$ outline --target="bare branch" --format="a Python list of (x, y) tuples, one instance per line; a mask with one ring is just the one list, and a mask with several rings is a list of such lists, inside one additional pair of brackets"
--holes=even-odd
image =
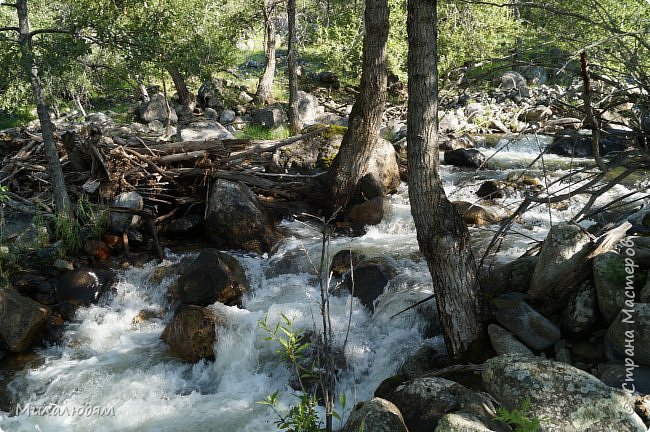
[(8, 31), (12, 31), (19, 32), (19, 28), (17, 27), (0, 27), (0, 32)]
[(32, 31), (29, 34), (30, 39), (34, 36), (41, 34), (75, 34), (75, 31), (70, 29), (39, 29)]

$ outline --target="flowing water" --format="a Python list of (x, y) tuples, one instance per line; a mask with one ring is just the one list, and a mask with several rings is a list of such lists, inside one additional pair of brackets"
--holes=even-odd
[[(115, 290), (98, 304), (78, 310), (75, 320), (67, 325), (62, 344), (39, 350), (39, 361), (10, 380), (7, 390), (20, 405), (14, 412), (0, 412), (0, 432), (37, 431), (167, 431), (264, 432), (276, 430), (274, 412), (257, 403), (276, 390), (281, 392), (280, 403), (284, 408), (297, 401), (290, 386), (291, 372), (276, 360), (277, 345), (266, 340), (258, 322), (266, 317), (272, 325), (288, 315), (295, 328), (319, 328), (319, 287), (309, 258), (316, 264), (320, 256), (320, 234), (316, 228), (296, 221), (282, 223), (289, 236), (272, 258), (234, 253), (245, 268), (253, 291), (245, 300), (245, 310), (216, 304), (211, 307), (227, 318), (227, 326), (218, 328), (215, 362), (182, 363), (170, 356), (159, 336), (172, 315), (164, 298), (172, 277), (155, 284), (148, 280), (157, 263), (120, 272)], [(377, 303), (374, 315), (349, 296), (331, 296), (332, 323), (337, 345), (343, 346), (348, 368), (339, 375), (338, 393), (345, 393), (348, 411), (356, 401), (370, 398), (380, 381), (394, 374), (403, 361), (424, 343), (442, 346), (442, 337), (429, 334), (436, 311), (432, 301), (391, 319), (393, 314), (432, 294), (427, 266), (419, 254), (405, 184), (391, 199), (386, 220), (358, 238), (336, 237), (331, 244), (331, 253), (350, 248), (370, 256), (390, 257), (399, 271)], [(488, 170), (476, 174), (443, 166), (445, 189), (453, 200), (477, 201), (474, 192), (485, 178), (501, 179), (528, 166), (549, 141), (530, 137), (513, 142), (500, 142), (496, 149), (481, 149), (492, 157)], [(522, 254), (535, 241), (544, 239), (550, 224), (569, 219), (587, 200), (576, 196), (564, 210), (536, 207), (521, 219), (494, 260), (504, 262)], [(549, 156), (531, 168), (539, 178), (555, 179), (574, 167), (588, 165), (592, 162)], [(477, 255), (481, 252), (496, 227), (471, 229)], [(503, 215), (515, 208), (518, 196), (499, 201), (495, 208)], [(134, 323), (134, 319), (142, 309), (163, 311), (160, 317)], [(616, 186), (599, 203), (628, 192), (625, 186)], [(169, 253), (166, 266), (183, 258)], [(50, 407), (50, 415), (43, 415), (43, 407)]]

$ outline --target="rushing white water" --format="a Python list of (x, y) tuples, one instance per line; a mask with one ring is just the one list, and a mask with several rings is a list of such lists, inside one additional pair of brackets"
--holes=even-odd
[[(299, 222), (286, 222), (282, 225), (290, 234), (272, 259), (242, 254), (235, 254), (246, 270), (252, 289), (243, 309), (216, 304), (211, 307), (227, 317), (227, 326), (218, 328), (218, 340), (215, 345), (216, 361), (184, 364), (170, 356), (159, 336), (172, 315), (165, 301), (165, 293), (173, 277), (155, 285), (148, 281), (155, 263), (121, 272), (114, 292), (97, 305), (80, 309), (74, 321), (68, 324), (62, 344), (39, 351), (43, 360), (41, 365), (24, 371), (9, 383), (9, 389), (23, 409), (21, 414), (0, 412), (0, 431), (167, 431), (264, 432), (276, 430), (273, 411), (257, 403), (276, 390), (282, 391), (281, 403), (284, 408), (296, 401), (289, 384), (291, 373), (277, 361), (274, 343), (266, 341), (257, 321), (266, 318), (273, 325), (285, 314), (293, 320), (295, 328), (319, 328), (319, 288), (304, 248), (315, 263), (320, 257), (320, 236), (316, 230)], [(349, 248), (368, 255), (389, 256), (398, 264), (398, 274), (389, 284), (373, 315), (357, 301), (346, 295), (331, 297), (332, 322), (337, 345), (343, 345), (351, 308), (351, 323), (345, 351), (348, 368), (339, 375), (338, 393), (346, 393), (348, 410), (358, 400), (368, 399), (382, 380), (394, 374), (403, 361), (425, 342), (441, 345), (441, 338), (424, 339), (425, 330), (433, 320), (435, 306), (430, 303), (391, 319), (393, 314), (431, 294), (429, 274), (426, 265), (419, 256), (406, 186), (402, 185), (398, 193), (392, 197), (386, 219), (359, 238), (334, 238), (330, 253)], [(565, 210), (535, 208), (516, 224), (515, 231), (496, 258), (504, 262), (524, 252), (534, 240), (543, 240), (550, 224), (569, 219), (585, 202), (585, 197), (576, 197)], [(536, 155), (538, 143), (530, 140), (510, 145), (491, 159), (489, 171), (479, 173), (480, 178), (505, 178), (509, 172), (526, 168)], [(477, 202), (474, 193), (481, 181), (467, 183), (468, 173), (444, 166), (445, 189), (452, 199)], [(53, 404), (61, 411), (96, 407), (112, 415), (39, 415), (30, 415), (28, 407), (42, 408)], [(492, 234), (491, 229), (472, 230), (478, 253)], [(159, 317), (134, 324), (133, 318), (143, 309), (163, 311)], [(567, 171), (566, 159), (561, 168), (545, 165), (551, 179), (561, 176)], [(288, 274), (268, 277), (282, 260), (289, 260)], [(518, 201), (515, 196), (499, 202), (504, 215)], [(605, 199), (628, 192), (623, 186), (613, 189)], [(535, 166), (533, 174), (543, 177), (544, 167)], [(170, 254), (168, 265), (182, 257)], [(489, 156), (495, 149), (482, 149)]]

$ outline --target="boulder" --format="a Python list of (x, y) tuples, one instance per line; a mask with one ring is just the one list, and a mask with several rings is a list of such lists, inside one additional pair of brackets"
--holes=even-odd
[(346, 220), (356, 226), (375, 225), (379, 224), (382, 221), (384, 212), (384, 199), (381, 197), (376, 197), (367, 201), (357, 204), (352, 205), (345, 213)]
[[(589, 132), (583, 133), (568, 129), (565, 129), (556, 135), (549, 149), (549, 152), (557, 155), (573, 157), (593, 157), (592, 138)], [(599, 143), (599, 151), (601, 156), (605, 156), (613, 152), (621, 152), (634, 145), (634, 137), (627, 132), (611, 129), (606, 129), (601, 133), (601, 137)]]
[(335, 278), (340, 278), (349, 271), (351, 266), (356, 267), (361, 261), (365, 259), (365, 256), (355, 251), (348, 249), (344, 249), (337, 252), (332, 258), (329, 270)]
[(112, 275), (107, 272), (85, 268), (81, 268), (64, 273), (58, 282), (55, 289), (56, 297), (59, 302), (66, 302), (77, 305), (81, 304), (86, 305), (97, 302), (102, 293), (105, 291), (112, 281)]
[(537, 263), (538, 257), (534, 256), (523, 256), (507, 264), (495, 267), (488, 273), (480, 278), (480, 285), (484, 292), (491, 297), (497, 297), (508, 292), (526, 292), (529, 287), (535, 267)]
[(236, 115), (235, 111), (228, 109), (224, 110), (223, 110), (219, 118), (219, 122), (222, 124), (229, 124), (233, 122), (236, 116)]
[(636, 303), (633, 308), (624, 307), (612, 322), (605, 338), (605, 353), (611, 359), (626, 359), (626, 365), (629, 360), (642, 365), (650, 366), (650, 304), (646, 303)]
[(488, 327), (488, 332), (492, 347), (498, 355), (507, 354), (519, 354), (525, 356), (534, 356), (535, 354), (525, 345), (510, 332), (495, 324), (490, 324)]
[(306, 126), (314, 124), (319, 104), (319, 101), (317, 97), (309, 93), (302, 91), (298, 91), (298, 98), (297, 105), (299, 120)]
[(518, 89), (527, 87), (527, 82), (525, 78), (520, 73), (513, 71), (507, 71), (495, 80), (499, 87), (504, 90)]
[[(340, 147), (342, 138), (346, 130), (344, 127), (332, 127), (324, 133), (305, 139), (293, 144), (277, 149), (274, 153), (272, 159), (273, 165), (270, 167), (272, 171), (280, 173), (289, 172), (295, 172), (303, 174), (311, 174), (315, 169), (328, 170)], [(311, 131), (309, 127), (306, 132)]]
[(166, 237), (171, 238), (184, 239), (199, 234), (203, 228), (203, 219), (202, 215), (194, 214), (190, 214), (185, 216), (180, 217), (173, 220), (163, 227), (162, 232)]
[(287, 116), (283, 108), (279, 105), (271, 105), (267, 107), (258, 109), (252, 111), (252, 123), (258, 125), (268, 128), (275, 128), (280, 126), (287, 121)]
[(218, 121), (219, 117), (217, 111), (212, 108), (205, 108), (204, 113), (204, 117), (207, 121), (208, 120)]
[[(140, 220), (140, 216), (127, 213), (110, 212), (110, 220), (111, 226), (114, 232), (121, 234), (128, 230), (129, 228), (138, 224)], [(137, 210), (142, 210), (144, 207), (144, 202), (143, 198), (138, 192), (133, 191), (131, 192), (123, 192), (113, 201), (113, 207), (119, 207)]]
[(640, 294), (639, 298), (642, 303), (650, 303), (650, 271), (647, 272), (646, 282), (640, 293)]
[(214, 78), (209, 81), (205, 82), (199, 87), (197, 95), (197, 102), (201, 108), (223, 108), (223, 100), (222, 93), (224, 88), (224, 84), (222, 80), (217, 78)]
[(471, 225), (485, 225), (498, 223), (499, 219), (494, 213), (478, 205), (463, 201), (453, 201), (452, 203), (466, 224)]
[(487, 180), (482, 183), (478, 190), (474, 193), (478, 196), (484, 199), (488, 199), (488, 200), (504, 198), (505, 194), (501, 184), (494, 180)]
[(218, 301), (227, 305), (241, 305), (243, 295), (249, 291), (250, 287), (244, 270), (237, 260), (232, 256), (214, 249), (207, 249), (202, 251), (194, 261), (187, 266), (180, 277), (176, 288), (178, 299), (181, 303), (202, 306), (206, 306)]
[(489, 393), (507, 409), (511, 410), (520, 408), (523, 401), (529, 398), (530, 402), (529, 416), (540, 419), (545, 431), (570, 432), (597, 431), (646, 432), (647, 428), (634, 412), (634, 398), (621, 390), (609, 387), (591, 374), (564, 363), (548, 360), (538, 357), (527, 357), (508, 355), (502, 355), (486, 361), (483, 366), (482, 379), (485, 387)]
[(226, 247), (234, 249), (241, 249), (261, 253), (268, 252), (280, 237), (273, 226), (273, 222), (251, 190), (245, 184), (217, 178), (210, 189), (205, 218), (205, 228), (209, 240), (220, 247)]
[(477, 150), (473, 149), (457, 149), (457, 150), (444, 151), (444, 160), (445, 164), (452, 165), (459, 167), (465, 167), (478, 169), (484, 166), (487, 158)]
[(410, 432), (428, 432), (435, 428), (441, 417), (447, 413), (460, 410), (471, 413), (489, 421), (489, 414), (485, 407), (492, 407), (492, 402), (488, 395), (470, 390), (458, 383), (442, 378), (432, 377), (416, 378), (396, 387), (386, 398), (392, 402), (399, 409)]
[(542, 304), (541, 312), (550, 313), (559, 312), (565, 307), (569, 299), (576, 291), (582, 282), (590, 276), (590, 270), (583, 265), (587, 256), (591, 251), (592, 245), (589, 235), (580, 227), (572, 224), (560, 223), (551, 228), (547, 237), (542, 246), (538, 261), (534, 271), (528, 293), (533, 301)]
[(542, 121), (551, 116), (553, 112), (551, 108), (547, 106), (536, 106), (525, 111), (520, 115), (520, 119), (529, 122), (538, 122)]
[(562, 337), (559, 328), (549, 320), (531, 307), (522, 299), (520, 295), (510, 295), (506, 294), (493, 300), (494, 305), (496, 309), (495, 314), (496, 320), (504, 327), (513, 333), (531, 349), (539, 351), (550, 347)]
[(489, 428), (479, 419), (481, 418), (470, 413), (462, 412), (446, 413), (440, 420), (437, 426), (434, 430), (434, 432), (490, 432), (494, 430)]
[(27, 350), (31, 345), (34, 339), (43, 327), (51, 313), (50, 309), (27, 297), (24, 297), (14, 290), (9, 288), (0, 288), (0, 339), (8, 350), (14, 352), (22, 352)]
[(625, 258), (613, 251), (608, 251), (595, 257), (592, 268), (594, 283), (597, 295), (598, 306), (607, 323), (611, 323), (625, 305), (627, 298), (626, 282), (630, 280), (630, 287), (634, 287), (634, 274), (630, 275), (625, 273)]
[(380, 181), (384, 188), (386, 193), (390, 194), (396, 192), (400, 182), (399, 167), (397, 161), (397, 157), (395, 149), (391, 143), (383, 138), (380, 138), (368, 162), (366, 174), (370, 174)]
[(186, 362), (195, 363), (202, 359), (215, 360), (214, 345), (217, 337), (216, 330), (217, 325), (224, 326), (227, 320), (208, 308), (190, 305), (182, 305), (175, 313), (170, 323), (166, 326), (161, 335), (161, 339), (169, 346), (173, 354)]
[(238, 97), (238, 100), (243, 103), (246, 104), (252, 102), (254, 98), (251, 96), (245, 91), (241, 91)]
[[(167, 120), (168, 114), (168, 105), (163, 94), (158, 93), (151, 96), (149, 102), (142, 104), (139, 108), (139, 117), (144, 123), (148, 123), (157, 120), (164, 124)], [(172, 123), (176, 123), (178, 120), (177, 112), (169, 105), (169, 118)]]
[(596, 291), (591, 281), (585, 281), (578, 289), (574, 295), (570, 299), (569, 303), (563, 312), (562, 317), (562, 326), (568, 331), (572, 333), (581, 333), (592, 329), (598, 320), (597, 302)]
[(234, 137), (226, 128), (216, 121), (203, 121), (191, 123), (179, 131), (179, 141), (197, 141), (212, 140), (233, 139)]
[(357, 432), (362, 430), (376, 432), (409, 432), (405, 424), (400, 412), (394, 404), (386, 400), (379, 398), (373, 398), (372, 400), (358, 403), (355, 406), (341, 432)]
[(376, 257), (363, 260), (358, 265), (354, 267), (354, 271), (346, 273), (344, 280), (345, 287), (357, 297), (364, 306), (371, 310), (374, 310), (374, 301), (384, 293), (384, 289), (390, 280), (394, 278), (397, 272), (395, 264), (385, 258)]
[(633, 380), (634, 388), (632, 387), (632, 383), (629, 379), (629, 369), (625, 364), (609, 363), (599, 367), (599, 379), (611, 387), (620, 388), (627, 388), (633, 391), (636, 391), (642, 394), (650, 394), (650, 368), (641, 366), (634, 368), (633, 375)]
[(448, 112), (443, 112), (443, 114), (439, 120), (439, 124), (438, 129), (440, 133), (445, 133), (454, 132), (460, 128), (461, 126), (459, 119), (453, 111), (446, 111)]

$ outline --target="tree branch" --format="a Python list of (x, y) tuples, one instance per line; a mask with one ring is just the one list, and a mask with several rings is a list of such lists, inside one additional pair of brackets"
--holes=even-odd
[(75, 30), (65, 29), (39, 29), (32, 31), (29, 34), (30, 39), (34, 36), (41, 34), (53, 33), (56, 34), (75, 34)]
[(17, 27), (0, 27), (0, 32), (8, 31), (12, 31), (19, 32), (19, 28)]

